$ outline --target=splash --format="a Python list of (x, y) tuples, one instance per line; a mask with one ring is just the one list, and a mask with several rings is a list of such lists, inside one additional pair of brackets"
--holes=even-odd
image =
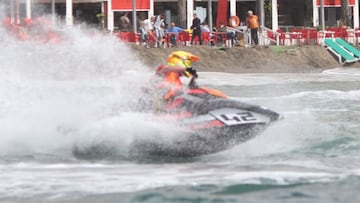
[(146, 129), (158, 133), (160, 126), (151, 127), (144, 115), (134, 113), (128, 106), (140, 95), (140, 87), (145, 85), (151, 73), (149, 68), (142, 64), (128, 46), (111, 35), (85, 30), (74, 27), (60, 32), (62, 39), (61, 43), (45, 43), (31, 40), (27, 41), (22, 41), (10, 36), (6, 30), (2, 29), (0, 34), (5, 37), (0, 42), (3, 51), (0, 55), (0, 152), (0, 156), (19, 156), (41, 154), (71, 155), (72, 147), (77, 144), (105, 142), (110, 143), (116, 141), (120, 148), (126, 147), (133, 137), (144, 136)]

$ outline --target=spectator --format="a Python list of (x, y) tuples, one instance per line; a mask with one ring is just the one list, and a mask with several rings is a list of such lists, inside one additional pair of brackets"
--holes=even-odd
[(119, 22), (120, 26), (119, 28), (121, 32), (128, 32), (130, 29), (130, 19), (128, 17), (128, 12), (126, 12), (120, 17)]
[(209, 28), (208, 24), (204, 23), (201, 25), (201, 31), (204, 32), (210, 32), (210, 28)]
[(258, 33), (259, 25), (258, 18), (254, 13), (253, 15), (253, 11), (249, 10), (248, 13), (247, 23), (249, 28), (250, 28), (251, 34), (251, 38), (255, 45), (258, 45)]
[(156, 36), (155, 47), (161, 48), (162, 44), (162, 40), (164, 35), (163, 27), (164, 29), (165, 25), (163, 17), (160, 15), (158, 15), (154, 17), (153, 28), (154, 26), (155, 36)]
[(193, 42), (196, 36), (197, 38), (198, 36), (199, 44), (202, 45), (201, 31), (201, 27), (200, 26), (201, 22), (199, 18), (198, 18), (196, 13), (193, 14), (194, 19), (193, 19), (191, 27), (192, 31), (191, 45), (193, 45)]
[(167, 30), (167, 31), (170, 35), (170, 44), (173, 46), (177, 46), (177, 41), (178, 35), (179, 33), (184, 31), (185, 30), (181, 28), (176, 26), (176, 25), (173, 21), (170, 25), (170, 26)]
[(213, 46), (215, 46), (214, 37), (217, 36), (213, 33), (214, 32), (216, 32), (216, 28), (213, 28), (213, 30), (214, 31), (212, 32), (211, 32), (208, 24), (207, 23), (203, 23), (201, 26), (201, 30), (203, 34), (204, 33), (208, 32), (209, 34), (210, 45)]
[[(231, 44), (229, 45), (230, 47), (234, 46), (235, 42), (235, 36), (234, 32), (229, 31), (231, 32), (229, 32), (225, 26), (224, 23), (220, 23), (220, 29), (219, 27), (218, 32), (222, 32), (227, 34), (225, 34), (226, 40), (230, 40)], [(224, 41), (224, 39), (222, 39), (222, 35), (220, 35), (221, 39), (220, 37), (219, 41)]]
[(147, 19), (145, 20), (140, 22), (140, 30), (139, 28), (141, 35), (141, 40), (143, 44), (142, 45), (147, 47), (148, 49), (149, 47), (149, 32), (151, 32), (151, 29), (152, 27), (149, 19)]

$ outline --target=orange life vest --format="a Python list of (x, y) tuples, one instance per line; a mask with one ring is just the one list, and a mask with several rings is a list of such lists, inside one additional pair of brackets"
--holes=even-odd
[(176, 95), (177, 93), (178, 92), (182, 90), (182, 82), (181, 82), (179, 73), (175, 72), (169, 72), (165, 74), (162, 81), (161, 81), (157, 87), (161, 89), (163, 88), (168, 90), (164, 96), (164, 99), (167, 100)]

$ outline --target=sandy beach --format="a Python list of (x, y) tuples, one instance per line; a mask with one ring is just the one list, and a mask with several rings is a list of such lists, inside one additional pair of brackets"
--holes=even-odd
[(131, 44), (129, 46), (132, 48), (142, 61), (142, 62), (151, 67), (155, 67), (159, 64), (166, 62), (166, 56), (171, 52), (175, 50), (181, 50), (188, 51), (199, 56), (201, 60), (193, 65), (200, 71), (222, 72), (235, 73), (317, 73), (327, 69), (330, 69), (338, 67), (360, 67), (360, 63), (356, 62), (351, 64), (340, 64), (337, 58), (324, 47), (320, 46), (268, 46), (246, 47), (221, 48), (206, 46), (198, 46), (171, 48), (148, 48)]

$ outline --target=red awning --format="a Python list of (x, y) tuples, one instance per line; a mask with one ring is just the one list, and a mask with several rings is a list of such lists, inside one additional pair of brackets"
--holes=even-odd
[(222, 22), (226, 27), (227, 23), (227, 19), (228, 5), (228, 0), (218, 0), (218, 8), (217, 12), (216, 27), (218, 28)]
[[(329, 7), (340, 7), (341, 5), (341, 0), (324, 0), (324, 6)], [(350, 6), (354, 6), (355, 4), (355, 0), (348, 0), (348, 5)], [(318, 7), (321, 6), (321, 0), (317, 0), (317, 5)]]
[[(133, 10), (132, 3), (132, 1), (130, 0), (112, 0), (112, 10), (119, 10), (124, 11), (129, 10), (127, 11)], [(149, 10), (150, 8), (150, 0), (136, 0), (136, 10)]]

